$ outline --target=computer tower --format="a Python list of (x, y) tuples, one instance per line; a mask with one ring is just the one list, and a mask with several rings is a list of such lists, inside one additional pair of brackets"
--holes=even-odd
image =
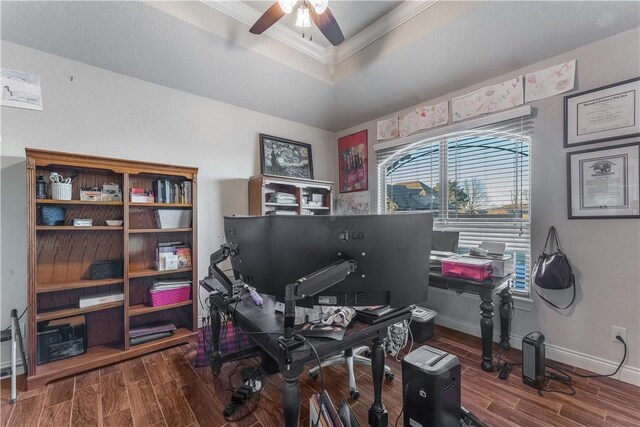
[(523, 383), (540, 390), (544, 385), (546, 368), (545, 363), (545, 338), (543, 334), (537, 331), (527, 334), (522, 340), (522, 369)]
[(405, 426), (430, 426), (447, 427), (460, 426), (461, 382), (461, 368), (457, 357), (446, 352), (427, 346), (423, 346), (408, 354), (402, 362), (403, 398), (403, 418)]

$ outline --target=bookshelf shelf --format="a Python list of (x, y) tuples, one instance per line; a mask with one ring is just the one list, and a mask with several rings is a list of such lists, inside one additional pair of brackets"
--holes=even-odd
[(169, 203), (146, 203), (134, 202), (130, 202), (127, 204), (131, 207), (139, 207), (162, 208), (173, 208), (190, 209), (194, 206), (191, 204)]
[(265, 205), (266, 206), (288, 207), (297, 207), (300, 205), (296, 203), (294, 204), (282, 203), (266, 202)]
[(130, 306), (129, 311), (129, 316), (132, 317), (153, 312), (162, 311), (171, 309), (179, 307), (187, 306), (193, 304), (193, 301), (190, 300), (177, 303), (154, 307), (141, 304)]
[(62, 291), (92, 287), (97, 287), (110, 285), (123, 283), (124, 278), (118, 278), (114, 279), (88, 280), (81, 280), (66, 282), (38, 283), (36, 286), (36, 293), (47, 293), (51, 292)]
[(119, 231), (123, 230), (123, 226), (36, 226), (36, 231), (98, 231)]
[[(28, 316), (26, 337), (28, 350), (28, 387), (39, 386), (58, 379), (193, 340), (197, 332), (198, 321), (197, 290), (197, 168), (99, 157), (26, 148), (28, 248)], [(36, 366), (38, 350), (37, 327), (50, 321), (79, 315), (84, 316), (87, 338), (87, 348), (84, 354)], [(161, 307), (148, 307), (141, 305), (147, 298), (148, 285), (155, 276), (170, 278), (174, 275), (192, 282), (190, 301)], [(179, 240), (190, 247), (192, 268), (158, 271), (153, 269), (157, 245)], [(72, 184), (72, 200), (35, 199), (37, 177), (42, 175), (46, 181), (54, 171), (68, 177), (77, 171), (76, 179)], [(151, 190), (157, 180), (165, 180), (181, 188), (182, 196), (190, 204), (129, 202), (129, 197), (136, 189)], [(171, 322), (178, 328), (172, 336), (132, 346), (129, 339), (130, 328), (157, 322)], [(183, 228), (158, 229), (154, 209), (171, 209), (190, 210), (191, 226)], [(101, 187), (106, 183), (118, 185), (125, 201), (110, 202), (79, 200), (81, 187)], [(93, 263), (124, 260), (123, 277), (94, 280), (87, 279)], [(124, 300), (83, 308), (77, 306), (82, 295), (102, 294), (108, 292), (122, 292)], [(56, 205), (65, 207), (65, 226), (38, 225), (44, 208)], [(91, 218), (96, 225), (89, 227), (70, 226), (73, 218)], [(123, 220), (122, 226), (107, 226), (104, 221), (118, 218)]]
[(191, 272), (193, 268), (188, 268), (168, 270), (161, 270), (159, 271), (154, 269), (148, 268), (150, 269), (132, 270), (129, 273), (129, 278), (149, 277), (165, 275), (171, 274)]
[(124, 304), (122, 300), (117, 302), (107, 303), (84, 308), (66, 308), (58, 310), (41, 313), (36, 314), (36, 321), (39, 322), (74, 316), (78, 315), (97, 311), (106, 310), (117, 307), (122, 307)]
[[(323, 215), (331, 215), (333, 211), (333, 182), (282, 177), (267, 175), (258, 175), (250, 178), (249, 183), (249, 215), (265, 215), (273, 211), (281, 211), (285, 214), (294, 214), (301, 215), (305, 209), (304, 214)], [(270, 202), (269, 193), (284, 193), (293, 195), (296, 203), (284, 203)], [(310, 207), (306, 203), (314, 197), (323, 201), (323, 206)]]
[(164, 229), (151, 228), (147, 229), (128, 229), (129, 234), (138, 234), (159, 233), (180, 233), (191, 232), (194, 230), (191, 228), (182, 228)]
[(65, 200), (43, 199), (36, 199), (36, 204), (71, 205), (82, 205), (105, 206), (123, 206), (123, 201), (94, 201), (72, 200)]

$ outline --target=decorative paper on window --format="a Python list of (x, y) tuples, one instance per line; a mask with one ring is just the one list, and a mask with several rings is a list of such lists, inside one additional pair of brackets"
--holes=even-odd
[(560, 94), (573, 89), (574, 85), (576, 65), (576, 60), (572, 60), (537, 72), (526, 74), (525, 97), (526, 103)]
[(365, 191), (361, 192), (356, 192), (340, 194), (339, 193), (337, 207), (336, 211), (337, 215), (358, 215), (369, 214), (369, 192)]
[(422, 106), (418, 107), (404, 117), (400, 118), (399, 126), (400, 130), (400, 136), (405, 137), (418, 131), (438, 126), (448, 124), (448, 100), (435, 105), (429, 106)]
[(12, 107), (36, 110), (43, 111), (41, 91), (41, 83), (40, 76), (35, 74), (7, 69), (0, 70), (2, 93), (0, 101), (0, 105)]
[(484, 87), (468, 94), (458, 97), (452, 99), (453, 122), (482, 114), (500, 111), (524, 104), (523, 85), (522, 77), (519, 76), (506, 82), (490, 86)]
[(396, 116), (385, 120), (377, 121), (377, 140), (381, 140), (398, 137), (399, 135), (399, 128), (398, 117)]

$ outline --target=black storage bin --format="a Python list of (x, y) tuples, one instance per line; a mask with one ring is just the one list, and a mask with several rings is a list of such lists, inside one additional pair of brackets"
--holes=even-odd
[(87, 343), (86, 324), (84, 320), (84, 316), (78, 316), (73, 318), (69, 318), (69, 323), (65, 323), (66, 319), (60, 319), (45, 325), (41, 325), (37, 333), (37, 357), (36, 361), (37, 365), (67, 358), (86, 353), (87, 347)]
[(112, 278), (123, 278), (123, 263), (122, 259), (117, 261), (109, 261), (93, 262), (90, 267), (90, 276), (91, 280), (107, 279)]
[(437, 314), (435, 311), (419, 307), (418, 307), (412, 310), (412, 319), (410, 325), (411, 332), (414, 340), (417, 343), (423, 343), (432, 338), (434, 334), (434, 328), (435, 318)]

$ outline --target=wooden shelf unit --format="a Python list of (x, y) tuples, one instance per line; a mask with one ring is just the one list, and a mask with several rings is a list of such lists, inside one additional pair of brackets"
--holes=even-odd
[[(264, 215), (273, 210), (292, 211), (299, 215), (303, 214), (322, 215), (329, 215), (333, 214), (333, 189), (334, 185), (332, 182), (324, 181), (283, 177), (268, 175), (258, 175), (250, 178), (249, 183), (249, 215)], [(295, 195), (295, 203), (280, 203), (267, 201), (267, 194), (273, 192), (281, 192)], [(323, 202), (322, 206), (308, 206), (307, 199), (313, 194), (319, 194), (323, 196)]]
[[(29, 372), (28, 386), (37, 386), (71, 375), (193, 340), (197, 334), (197, 308), (197, 168), (159, 164), (32, 149), (26, 149), (28, 233), (28, 331), (27, 335)], [(85, 354), (36, 366), (36, 340), (38, 324), (52, 320), (81, 314), (86, 316), (88, 347)], [(176, 183), (187, 180), (192, 182), (192, 204), (136, 203), (128, 202), (131, 187), (150, 188), (155, 179), (167, 179)], [(149, 307), (145, 298), (153, 277), (171, 275), (193, 281), (191, 300), (162, 307)], [(191, 246), (192, 267), (176, 270), (154, 271), (155, 250), (157, 243), (179, 240)], [(75, 171), (80, 172), (73, 184), (71, 200), (35, 199), (35, 184), (38, 176), (43, 174), (45, 181), (53, 171), (69, 176)], [(134, 346), (129, 343), (129, 326), (159, 321), (172, 321), (178, 329), (173, 336)], [(154, 210), (159, 208), (186, 209), (191, 211), (192, 227), (175, 229), (156, 229)], [(98, 187), (112, 182), (121, 186), (124, 202), (79, 201), (80, 187)], [(90, 266), (92, 262), (124, 260), (124, 275), (118, 278), (90, 280)], [(77, 306), (80, 296), (120, 290), (125, 300), (81, 309)], [(64, 224), (59, 226), (42, 225), (40, 209), (56, 204), (65, 210)], [(89, 227), (73, 227), (73, 218), (91, 218), (96, 225)], [(104, 226), (106, 219), (123, 219), (124, 225), (115, 227)]]

